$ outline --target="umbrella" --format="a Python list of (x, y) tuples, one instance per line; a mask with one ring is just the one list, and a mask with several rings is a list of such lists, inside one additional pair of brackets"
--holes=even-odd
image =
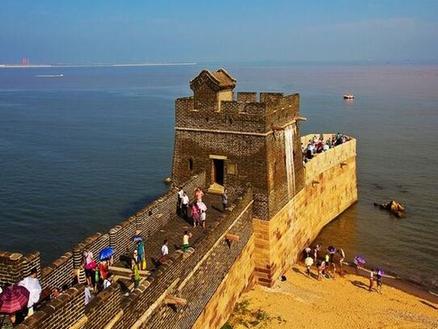
[(133, 242), (138, 242), (143, 240), (141, 236), (139, 235), (134, 235), (132, 238)]
[(114, 253), (114, 251), (112, 247), (107, 247), (103, 249), (102, 249), (99, 254), (99, 260), (101, 261), (110, 259), (111, 257)]
[(11, 314), (21, 310), (26, 307), (29, 299), (29, 291), (24, 287), (16, 285), (6, 287), (0, 295), (0, 313)]
[(29, 298), (27, 306), (31, 307), (36, 303), (39, 301), (42, 289), (38, 279), (29, 276), (25, 278), (18, 283), (18, 285), (23, 287), (27, 289), (29, 292)]
[(365, 258), (362, 256), (356, 256), (354, 259), (353, 263), (357, 265), (357, 266), (365, 264), (366, 262)]
[(334, 254), (336, 252), (336, 248), (332, 246), (329, 246), (327, 249), (330, 254)]

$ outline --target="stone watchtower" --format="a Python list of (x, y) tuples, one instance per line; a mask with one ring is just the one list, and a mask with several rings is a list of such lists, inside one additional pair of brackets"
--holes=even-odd
[(254, 193), (254, 217), (260, 219), (269, 219), (279, 211), (304, 185), (304, 177), (299, 128), (299, 94), (284, 95), (280, 93), (260, 93), (259, 98), (255, 92), (233, 92), (237, 81), (222, 68), (215, 72), (204, 70), (189, 83), (194, 96), (176, 99), (175, 141), (172, 177), (177, 184), (186, 180), (192, 175), (205, 170), (207, 174), (206, 178), (210, 185), (209, 192), (220, 193), (226, 187), (230, 194), (236, 192), (244, 187), (247, 183), (251, 183)]

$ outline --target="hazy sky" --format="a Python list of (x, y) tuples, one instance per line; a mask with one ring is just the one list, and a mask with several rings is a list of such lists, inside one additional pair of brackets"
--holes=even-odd
[(32, 63), (160, 62), (179, 61), (326, 61), (362, 61), (366, 60), (383, 61), (438, 61), (438, 0), (367, 0), (237, 1), (226, 0), (216, 1), (164, 1), (160, 0), (146, 1), (76, 0), (72, 1), (50, 0), (0, 0), (0, 63), (18, 63), (22, 57), (29, 57)]

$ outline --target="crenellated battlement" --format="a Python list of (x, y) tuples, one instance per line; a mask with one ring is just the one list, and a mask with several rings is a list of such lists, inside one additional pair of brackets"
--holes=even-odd
[[(210, 129), (228, 131), (238, 131), (252, 133), (266, 133), (275, 128), (281, 127), (289, 123), (294, 122), (299, 115), (299, 94), (295, 94), (285, 95), (281, 93), (262, 92), (258, 94), (255, 92), (238, 92), (232, 94), (232, 100), (221, 100), (217, 107), (213, 106), (195, 107), (195, 96), (180, 98), (175, 101), (176, 114), (176, 128)], [(214, 102), (207, 102), (208, 105)]]

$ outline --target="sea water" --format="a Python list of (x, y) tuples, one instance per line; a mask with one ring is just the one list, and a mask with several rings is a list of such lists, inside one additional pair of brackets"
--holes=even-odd
[[(54, 259), (90, 234), (107, 230), (165, 191), (166, 187), (161, 181), (170, 174), (173, 143), (174, 99), (191, 94), (188, 83), (204, 66), (215, 70), (219, 65), (208, 64), (191, 66), (0, 69), (0, 250), (27, 252), (33, 250), (41, 251), (44, 263)], [(437, 191), (438, 163), (438, 66), (416, 65), (267, 65), (229, 64), (225, 66), (238, 82), (237, 91), (268, 91), (301, 92), (301, 114), (309, 119), (301, 125), (301, 133), (338, 132), (357, 137), (359, 201), (324, 229), (317, 240), (325, 246), (332, 245), (345, 248), (347, 259), (359, 254), (365, 256), (370, 266), (380, 266), (401, 276), (434, 287), (438, 287), (438, 195)], [(407, 218), (399, 219), (373, 206), (373, 202), (383, 202), (391, 199), (396, 199), (407, 206)], [(357, 98), (352, 102), (345, 102), (341, 96), (352, 92)], [(51, 74), (54, 78), (40, 78)]]

